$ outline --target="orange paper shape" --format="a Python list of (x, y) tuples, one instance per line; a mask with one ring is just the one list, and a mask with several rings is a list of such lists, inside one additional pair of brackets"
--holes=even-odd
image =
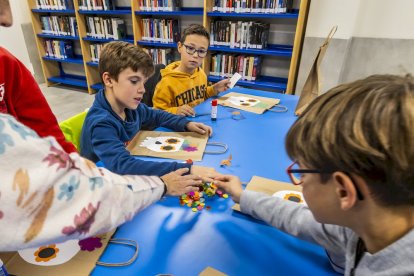
[(224, 167), (225, 166), (230, 166), (231, 164), (232, 159), (232, 155), (230, 154), (228, 159), (225, 159), (220, 162), (220, 166)]

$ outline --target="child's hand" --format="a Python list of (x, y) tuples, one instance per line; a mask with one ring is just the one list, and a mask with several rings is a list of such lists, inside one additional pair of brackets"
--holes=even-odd
[(210, 136), (211, 136), (213, 132), (211, 127), (206, 125), (202, 123), (194, 122), (191, 122), (187, 123), (186, 127), (188, 131), (195, 132), (201, 134), (207, 134)]
[(191, 168), (191, 174), (193, 174), (202, 177), (205, 182), (211, 182), (214, 180), (211, 178), (219, 175), (215, 170), (214, 168), (201, 166), (193, 165)]
[(188, 105), (182, 105), (177, 108), (177, 115), (190, 116), (194, 116), (195, 114), (195, 112), (193, 108)]
[(219, 175), (214, 177), (214, 182), (218, 187), (222, 189), (231, 196), (234, 202), (239, 203), (240, 201), (241, 194), (243, 191), (240, 179), (238, 177), (230, 175)]
[(216, 94), (217, 94), (226, 90), (230, 88), (230, 79), (225, 79), (218, 82), (213, 85), (213, 88)]
[(175, 171), (169, 173), (160, 177), (164, 182), (167, 187), (167, 195), (177, 196), (192, 191), (199, 191), (198, 186), (202, 185), (202, 177), (192, 174), (183, 176), (184, 173), (188, 172), (189, 168), (182, 168)]

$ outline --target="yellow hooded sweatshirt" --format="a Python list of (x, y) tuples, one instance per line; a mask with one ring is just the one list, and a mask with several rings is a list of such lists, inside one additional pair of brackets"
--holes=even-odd
[(208, 98), (216, 95), (212, 86), (207, 87), (207, 77), (205, 73), (202, 69), (198, 68), (195, 71), (192, 75), (174, 70), (180, 65), (181, 61), (176, 61), (176, 62), (169, 64), (166, 68), (161, 70), (162, 79), (157, 85), (153, 97), (153, 107), (156, 109), (161, 109), (173, 114), (177, 114), (178, 107), (186, 104), (193, 107), (203, 102)]

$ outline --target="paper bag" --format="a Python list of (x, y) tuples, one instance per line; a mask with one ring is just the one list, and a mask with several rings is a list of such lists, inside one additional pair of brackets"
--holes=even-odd
[(255, 96), (246, 94), (231, 92), (217, 99), (219, 104), (223, 106), (228, 106), (246, 111), (251, 112), (258, 114), (263, 114), (267, 110), (278, 104), (279, 104), (280, 100), (278, 99), (263, 97)]
[(200, 276), (227, 276), (227, 274), (225, 274), (211, 267), (208, 267), (202, 271), (199, 275)]
[(201, 161), (207, 144), (208, 136), (206, 135), (202, 135), (192, 132), (169, 132), (147, 131), (140, 131), (127, 146), (127, 150), (133, 155), (166, 158), (180, 160), (186, 160), (190, 159), (194, 161)]
[(0, 259), (2, 259), (9, 274), (20, 276), (28, 275), (33, 276), (56, 275), (62, 276), (89, 275), (94, 268), (101, 255), (107, 246), (109, 241), (115, 230), (111, 232), (86, 239), (81, 241), (73, 240), (57, 244), (50, 244), (29, 249), (21, 250), (18, 252), (12, 252), (0, 253)]
[[(260, 177), (256, 176), (253, 176), (250, 182), (246, 185), (246, 190), (260, 192), (279, 197), (288, 200), (296, 202), (305, 204), (302, 193), (302, 187), (294, 185), (290, 183), (282, 182)], [(240, 204), (235, 204), (232, 209), (240, 212)]]
[(328, 48), (330, 41), (337, 30), (337, 26), (334, 26), (331, 30), (328, 36), (324, 42), (320, 47), (312, 66), (308, 76), (305, 82), (297, 105), (295, 111), (295, 115), (300, 115), (312, 101), (314, 99), (319, 96), (320, 90), (320, 74), (319, 69), (323, 58)]

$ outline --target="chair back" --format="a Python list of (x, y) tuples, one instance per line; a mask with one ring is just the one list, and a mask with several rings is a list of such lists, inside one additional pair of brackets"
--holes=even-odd
[(60, 123), (59, 125), (67, 141), (71, 142), (76, 148), (79, 153), (80, 149), (80, 143), (82, 128), (88, 111), (84, 111)]
[(161, 79), (161, 75), (160, 70), (165, 68), (165, 64), (157, 64), (153, 67), (155, 67), (154, 73), (147, 81), (144, 86), (145, 86), (146, 93), (144, 95), (142, 102), (151, 107), (153, 106), (153, 104), (152, 100), (155, 89), (156, 86)]

